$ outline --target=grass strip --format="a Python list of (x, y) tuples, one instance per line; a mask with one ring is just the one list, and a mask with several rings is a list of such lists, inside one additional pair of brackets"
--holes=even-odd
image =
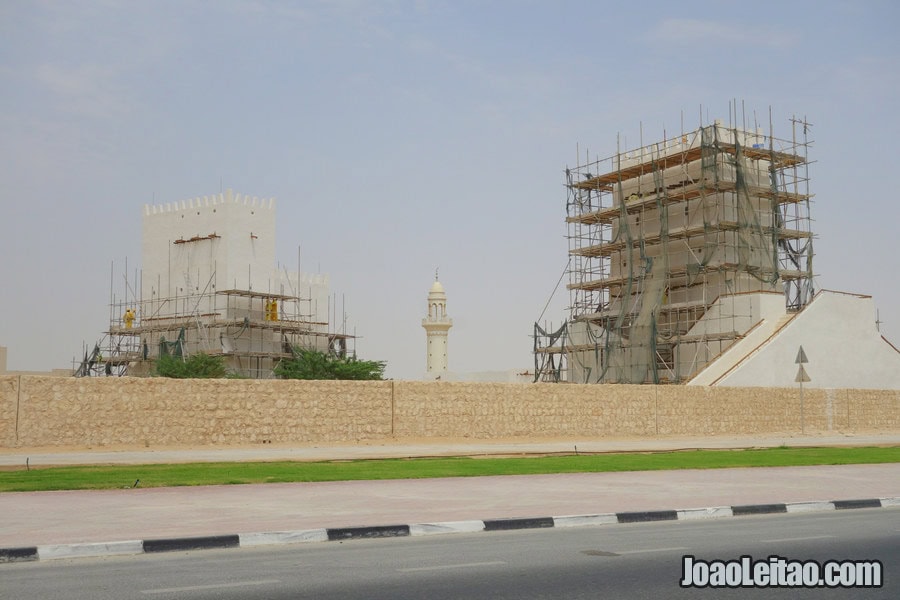
[(467, 457), (308, 462), (242, 462), (63, 467), (0, 471), (0, 492), (132, 488), (139, 479), (138, 487), (160, 487), (265, 483), (400, 479), (451, 477), (663, 470), (889, 463), (900, 462), (900, 447), (816, 448), (779, 448), (766, 449), (726, 450), (695, 450), (691, 451), (499, 458), (473, 458)]

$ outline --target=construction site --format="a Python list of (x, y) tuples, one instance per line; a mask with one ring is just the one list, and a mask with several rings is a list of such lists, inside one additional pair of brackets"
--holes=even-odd
[(297, 348), (311, 349), (339, 356), (352, 354), (355, 336), (347, 332), (347, 319), (337, 297), (329, 293), (328, 275), (301, 273), (299, 251), (296, 268), (278, 267), (275, 258), (275, 200), (244, 196), (229, 191), (215, 195), (143, 208), (142, 268), (130, 275), (127, 263), (119, 281), (110, 266), (109, 328), (98, 342), (84, 348), (81, 360), (76, 362), (75, 376), (150, 376), (159, 357), (167, 355), (181, 359), (200, 353), (224, 357), (227, 371), (235, 376), (258, 379), (271, 378), (278, 361), (292, 357)]
[(682, 383), (690, 380), (761, 322), (760, 305), (779, 304), (785, 321), (813, 300), (813, 233), (811, 229), (808, 159), (810, 123), (792, 117), (788, 134), (777, 138), (770, 119), (764, 130), (753, 116), (750, 126), (735, 111), (728, 125), (718, 120), (686, 132), (628, 150), (620, 149), (606, 159), (587, 160), (566, 170), (569, 316), (557, 330), (535, 324), (534, 347), (536, 381), (591, 383)]
[[(818, 289), (814, 282), (809, 157), (811, 124), (804, 118), (789, 118), (786, 134), (776, 136), (770, 112), (766, 129), (731, 108), (728, 124), (718, 119), (659, 141), (630, 148), (620, 141), (611, 157), (584, 160), (565, 170), (568, 314), (560, 328), (534, 323), (534, 382), (790, 387), (796, 384), (833, 389), (900, 389), (900, 351), (881, 335), (874, 300), (869, 295)], [(306, 348), (341, 357), (355, 354), (355, 331), (348, 330), (344, 299), (330, 293), (328, 275), (301, 271), (300, 250), (291, 269), (275, 261), (275, 201), (228, 192), (143, 208), (141, 267), (118, 277), (110, 267), (109, 325), (100, 341), (86, 346), (73, 366), (76, 376), (153, 376), (159, 357), (223, 356), (227, 372), (236, 377), (271, 379), (278, 364)], [(446, 362), (446, 322), (441, 345), (430, 335), (428, 348), (444, 358), (439, 368), (429, 371), (451, 380)], [(431, 289), (428, 314), (445, 319), (445, 297)], [(432, 295), (441, 296), (441, 311), (433, 313)]]

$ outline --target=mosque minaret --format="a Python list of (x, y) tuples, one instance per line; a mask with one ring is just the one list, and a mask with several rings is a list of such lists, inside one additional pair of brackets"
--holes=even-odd
[(445, 290), (438, 280), (438, 274), (436, 270), (435, 280), (430, 289), (428, 296), (428, 316), (422, 320), (422, 326), (426, 330), (427, 346), (426, 365), (427, 363), (426, 373), (429, 378), (439, 378), (441, 374), (448, 372), (448, 333), (453, 321), (447, 315), (446, 305), (447, 301)]

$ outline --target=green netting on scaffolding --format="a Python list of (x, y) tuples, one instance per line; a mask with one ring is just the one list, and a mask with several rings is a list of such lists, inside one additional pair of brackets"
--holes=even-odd
[[(617, 265), (608, 297), (588, 314), (577, 300), (573, 305), (573, 320), (580, 327), (570, 332), (570, 342), (582, 350), (569, 354), (569, 369), (580, 382), (659, 383), (663, 376), (675, 381), (674, 346), (700, 316), (687, 317), (679, 323), (676, 309), (666, 310), (672, 287), (685, 295), (696, 286), (703, 286), (703, 304), (708, 308), (719, 295), (768, 288), (779, 281), (779, 231), (782, 226), (777, 193), (759, 193), (770, 185), (776, 188), (776, 171), (745, 156), (737, 130), (727, 140), (720, 139), (720, 128), (714, 125), (700, 129), (699, 173), (690, 168), (692, 161), (671, 167), (671, 161), (662, 160), (660, 146), (651, 147), (649, 157), (641, 156), (650, 169), (623, 177), (621, 169), (611, 197), (617, 212), (608, 242), (624, 249), (610, 254), (612, 262), (619, 255), (623, 263)], [(685, 211), (684, 231), (673, 245), (670, 234), (669, 211), (674, 204)], [(592, 203), (575, 190), (569, 175), (570, 194), (566, 212), (580, 214)], [(702, 218), (702, 228), (690, 226), (689, 211)], [(645, 211), (659, 226), (638, 225)], [(680, 252), (687, 259), (673, 262), (670, 252)], [(793, 249), (794, 254), (810, 252), (806, 246)], [(574, 271), (579, 272), (581, 257), (575, 256)], [(762, 282), (754, 286), (740, 282), (752, 280)], [(669, 190), (677, 190), (680, 195), (671, 199)], [(690, 196), (685, 192), (689, 188), (699, 190)], [(718, 273), (709, 289), (711, 273)]]
[(663, 249), (668, 242), (668, 218), (666, 190), (656, 159), (651, 156), (656, 200), (655, 208), (659, 217), (659, 246), (649, 245), (639, 229), (637, 239), (632, 231), (628, 211), (628, 204), (639, 199), (632, 194), (626, 200), (623, 190), (621, 176), (618, 183), (616, 197), (619, 208), (618, 227), (613, 241), (623, 241), (628, 257), (623, 274), (624, 279), (613, 319), (607, 320), (607, 326), (597, 331), (588, 325), (585, 331), (587, 336), (597, 338), (599, 344), (595, 344), (594, 362), (598, 367), (593, 373), (591, 369), (583, 369), (587, 382), (643, 383), (649, 381), (658, 383), (657, 354), (658, 313), (666, 293), (669, 266), (667, 252), (648, 254), (648, 246)]
[(755, 197), (762, 207), (767, 209), (765, 213), (773, 221), (764, 226), (760, 219), (761, 211), (754, 206), (746, 178), (750, 167), (743, 153), (742, 147), (735, 139), (734, 165), (737, 213), (739, 270), (744, 271), (764, 283), (774, 283), (779, 280), (778, 255), (778, 230), (775, 216), (779, 213), (777, 198), (773, 193), (769, 199)]
[[(783, 268), (797, 271), (801, 276), (794, 282), (786, 282), (785, 291), (788, 310), (798, 310), (809, 302), (814, 294), (812, 278), (813, 272), (813, 243), (812, 236), (793, 240), (786, 237), (777, 239), (780, 264)], [(776, 227), (781, 228), (787, 228), (787, 205), (778, 202), (779, 191), (787, 187), (778, 170), (772, 168), (770, 175), (771, 192), (775, 206)], [(808, 219), (808, 205), (804, 217), (794, 216), (794, 222)]]
[[(556, 331), (547, 331), (535, 321), (534, 326), (534, 341), (533, 352), (535, 364), (534, 382), (542, 381), (555, 382), (561, 381), (564, 368), (563, 360), (566, 355), (566, 349), (568, 330), (568, 322), (564, 322)], [(547, 349), (553, 349), (553, 352), (540, 352)]]
[(183, 358), (184, 354), (185, 328), (182, 327), (179, 332), (178, 336), (175, 341), (171, 342), (167, 341), (164, 336), (160, 336), (159, 347), (159, 357), (170, 356), (181, 358)]

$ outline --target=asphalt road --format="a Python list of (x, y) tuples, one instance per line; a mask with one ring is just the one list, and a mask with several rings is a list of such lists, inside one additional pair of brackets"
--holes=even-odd
[[(93, 559), (68, 560), (0, 565), (0, 599), (27, 598), (82, 600), (170, 598), (206, 599), (251, 598), (267, 599), (310, 598), (410, 599), (493, 598), (527, 599), (590, 598), (900, 598), (900, 507), (723, 519), (453, 535), (425, 538), (387, 539)], [(799, 560), (876, 559), (883, 562), (884, 587), (877, 589), (683, 589), (679, 587), (685, 553), (701, 559), (735, 559), (744, 554), (761, 560), (773, 555)]]

